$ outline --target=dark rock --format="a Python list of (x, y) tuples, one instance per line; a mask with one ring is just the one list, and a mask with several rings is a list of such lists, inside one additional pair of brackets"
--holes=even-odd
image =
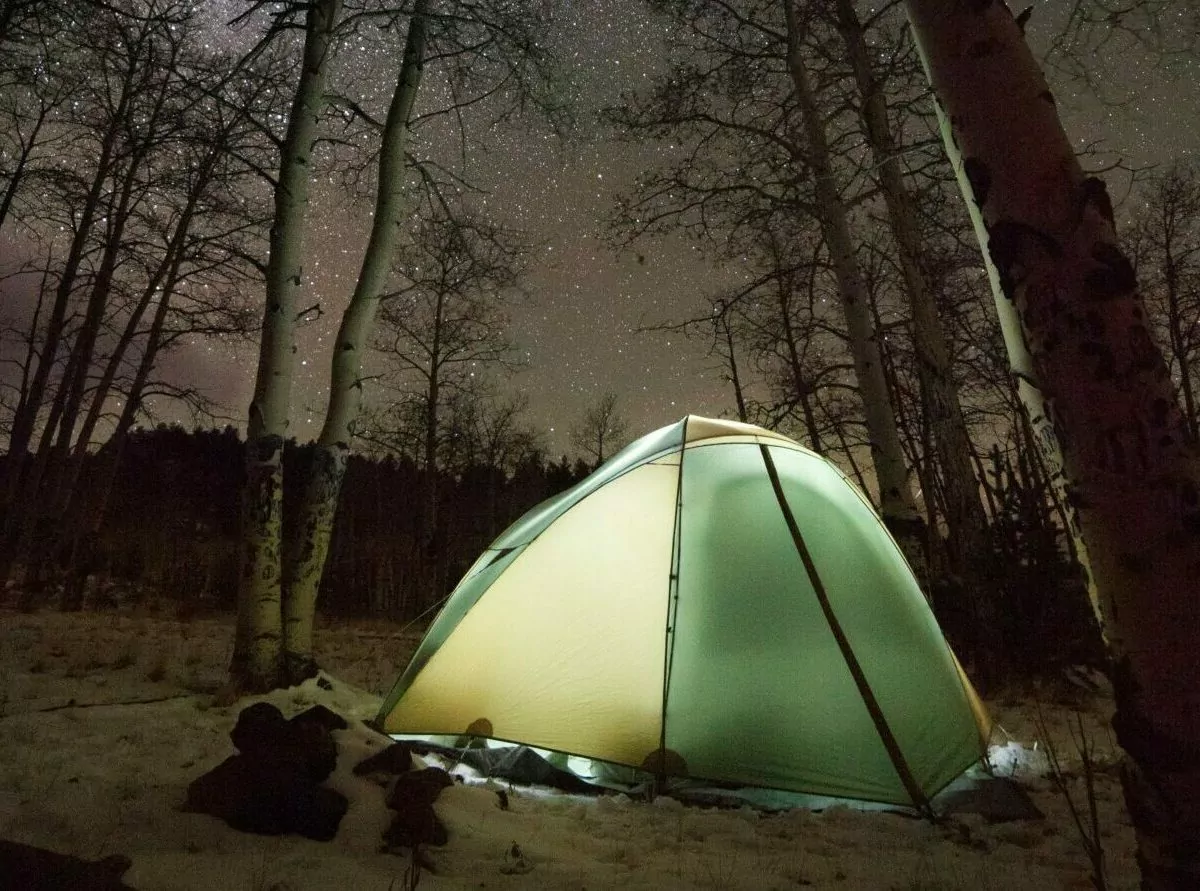
[(284, 738), (279, 748), (268, 756), (293, 763), (300, 767), (313, 782), (321, 783), (335, 770), (337, 759), (337, 746), (329, 730), (313, 721), (289, 725), (290, 735)]
[(290, 720), (285, 720), (279, 709), (270, 703), (257, 702), (242, 710), (230, 735), (235, 746), (242, 754), (272, 761), (283, 761), (297, 765), (315, 782), (323, 782), (336, 767), (337, 749), (328, 726), (335, 720), (346, 726), (345, 721), (331, 711), (321, 706), (316, 706)]
[(446, 844), (448, 837), (446, 829), (434, 811), (433, 804), (443, 788), (453, 785), (453, 779), (450, 774), (441, 768), (433, 767), (405, 773), (399, 775), (386, 803), (396, 813), (390, 825), (383, 835), (384, 842), (390, 847), (412, 847), (423, 844), (439, 846)]
[(336, 791), (317, 785), (298, 763), (286, 760), (273, 760), (247, 755), (235, 755), (189, 784), (186, 808), (218, 817), (235, 829), (269, 835), (294, 833), (318, 840), (332, 840), (348, 807), (347, 799)]
[(289, 725), (278, 708), (269, 702), (256, 702), (241, 710), (230, 736), (235, 747), (239, 752), (249, 755), (278, 749), (289, 733)]
[(417, 801), (397, 810), (390, 825), (383, 833), (383, 840), (388, 847), (399, 847), (412, 848), (419, 845), (443, 846), (448, 840), (447, 830), (434, 811), (431, 802)]
[(1042, 820), (1044, 816), (1026, 791), (1013, 780), (1002, 777), (983, 777), (978, 779), (962, 777), (935, 798), (934, 805), (939, 816), (970, 813), (980, 815), (990, 823), (1024, 820)]
[(369, 776), (378, 780), (382, 780), (405, 773), (412, 769), (412, 753), (410, 748), (403, 743), (395, 742), (380, 751), (368, 757), (354, 766), (353, 773), (358, 776)]
[(113, 855), (98, 861), (89, 861), (37, 847), (0, 839), (0, 888), (27, 891), (133, 891), (132, 887), (121, 882), (121, 877), (130, 867), (131, 861), (123, 855)]
[(331, 729), (346, 728), (346, 721), (327, 708), (318, 705), (286, 721), (278, 707), (262, 701), (242, 709), (230, 736), (239, 753), (189, 784), (186, 808), (216, 816), (240, 831), (275, 835), (294, 833), (318, 840), (332, 840), (349, 805), (344, 795), (320, 785), (336, 768), (337, 748)]
[(395, 810), (401, 810), (418, 803), (432, 804), (443, 789), (453, 785), (454, 781), (451, 775), (441, 768), (431, 767), (401, 774), (397, 779), (388, 798), (387, 806)]
[(298, 800), (292, 813), (293, 831), (305, 837), (319, 841), (330, 841), (336, 836), (341, 821), (348, 809), (348, 801), (343, 794), (324, 786), (318, 786), (312, 789), (310, 797), (305, 800)]
[(289, 724), (313, 723), (324, 728), (329, 731), (347, 729), (348, 723), (344, 718), (325, 706), (318, 704), (294, 716), (289, 720)]

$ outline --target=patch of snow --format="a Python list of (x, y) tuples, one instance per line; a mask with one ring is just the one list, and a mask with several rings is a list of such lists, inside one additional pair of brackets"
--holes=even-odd
[[(390, 819), (381, 787), (352, 773), (353, 765), (389, 742), (364, 725), (417, 643), (417, 637), (382, 623), (343, 623), (318, 629), (323, 677), (265, 697), (289, 716), (319, 702), (347, 717), (352, 726), (335, 734), (341, 755), (329, 784), (349, 798), (350, 807), (333, 842), (240, 834), (214, 818), (180, 810), (188, 783), (234, 752), (228, 734), (246, 700), (227, 708), (213, 707), (212, 694), (222, 681), (233, 641), (232, 618), (193, 620), (109, 613), (26, 615), (4, 610), (0, 625), (0, 836), (91, 859), (122, 852), (133, 860), (124, 881), (142, 891), (385, 889), (402, 887), (409, 858), (380, 853), (380, 835)], [(434, 806), (449, 830), (449, 844), (427, 851), (437, 873), (421, 873), (420, 888), (671, 889), (755, 889), (829, 888), (850, 891), (1089, 889), (1089, 866), (1062, 797), (1047, 774), (1046, 745), (1053, 746), (1074, 795), (1084, 794), (1073, 735), (1080, 724), (1097, 753), (1096, 787), (1111, 889), (1137, 888), (1133, 836), (1113, 769), (1117, 753), (1106, 726), (1110, 703), (1101, 696), (1089, 700), (1080, 716), (1027, 701), (988, 703), (1005, 730), (991, 751), (993, 770), (1024, 785), (1046, 820), (990, 824), (975, 815), (957, 815), (939, 823), (842, 806), (775, 813), (694, 807), (663, 796), (650, 802), (620, 794), (596, 798), (475, 779), (444, 790)]]

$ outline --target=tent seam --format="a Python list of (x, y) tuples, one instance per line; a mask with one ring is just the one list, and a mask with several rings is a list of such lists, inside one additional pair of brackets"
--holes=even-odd
[(760, 442), (759, 448), (779, 507), (823, 613), (867, 710), (901, 782), (912, 799), (913, 806), (924, 813), (931, 813), (928, 799), (914, 777), (873, 691), (842, 627), (833, 611), (828, 595), (809, 550), (789, 505), (767, 444)]

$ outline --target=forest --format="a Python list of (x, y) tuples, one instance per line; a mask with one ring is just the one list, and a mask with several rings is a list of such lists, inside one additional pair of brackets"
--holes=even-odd
[[(1120, 6), (1095, 0), (1011, 13), (1003, 3), (657, 0), (620, 5), (661, 38), (658, 57), (609, 104), (592, 100), (593, 73), (571, 70), (581, 26), (569, 6), (526, 0), (325, 0), (204, 4), (173, 0), (4, 0), (0, 7), (0, 463), (0, 574), (22, 609), (108, 607), (146, 598), (238, 614), (230, 677), (244, 691), (269, 690), (313, 676), (315, 612), (427, 621), (485, 545), (526, 510), (577, 482), (637, 434), (627, 420), (636, 392), (584, 398), (556, 426), (570, 430), (571, 456), (551, 457), (554, 441), (530, 419), (529, 368), (513, 318), (522, 301), (553, 307), (558, 296), (533, 290), (541, 248), (488, 191), (507, 175), (489, 160), (503, 139), (655, 147), (657, 162), (632, 175), (597, 226), (597, 239), (641, 265), (666, 243), (691, 244), (699, 261), (727, 272), (679, 313), (647, 313), (638, 336), (686, 341), (723, 390), (725, 416), (782, 432), (837, 463), (870, 500), (917, 575), (948, 638), (985, 692), (1086, 664), (1109, 672), (1117, 692), (1117, 736), (1130, 758), (1125, 791), (1144, 838), (1174, 839), (1141, 848), (1143, 876), (1200, 874), (1200, 861), (1179, 852), (1200, 826), (1186, 790), (1200, 787), (1196, 767), (1178, 768), (1200, 743), (1194, 661), (1200, 496), (1200, 169), (1185, 148), (1166, 165), (1130, 165), (1116, 149), (1065, 133), (1055, 92), (1092, 90), (1090, 65), (1107, 53), (1135, 50), (1150, 62), (1194, 58), (1200, 23), (1188, 4), (1151, 0)], [(256, 357), (250, 405), (225, 405), (179, 358), (212, 349)], [(300, 364), (323, 367), (317, 435), (300, 437)], [(317, 219), (335, 192), (369, 230), (344, 240)], [(331, 238), (350, 274), (321, 278)]]

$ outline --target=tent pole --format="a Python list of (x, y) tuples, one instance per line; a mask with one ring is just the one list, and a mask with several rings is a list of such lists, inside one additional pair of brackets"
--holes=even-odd
[(682, 520), (682, 501), (683, 467), (686, 452), (689, 415), (685, 416), (682, 423), (673, 534), (668, 586), (667, 620), (665, 629), (662, 697), (660, 714), (659, 759), (655, 779), (655, 795), (666, 791), (667, 777), (666, 721), (675, 635), (675, 621), (677, 612), (680, 550), (680, 535)]
[(933, 813), (928, 799), (916, 781), (844, 631), (833, 610), (827, 592), (786, 498), (777, 470), (767, 445), (760, 442), (759, 447), (776, 499), (789, 531), (795, 548), (800, 557), (827, 622), (888, 755), (915, 808), (926, 816), (932, 817)]

